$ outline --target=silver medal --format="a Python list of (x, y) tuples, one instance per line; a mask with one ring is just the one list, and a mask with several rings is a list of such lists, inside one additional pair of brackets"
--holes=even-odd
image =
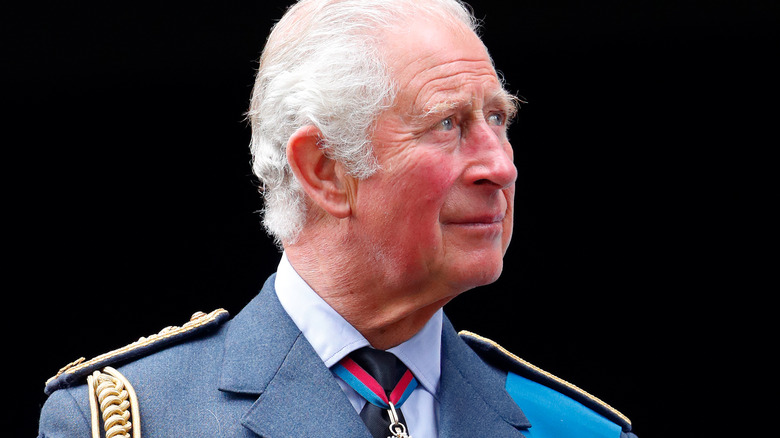
[(390, 401), (388, 412), (391, 423), (389, 429), (392, 435), (386, 438), (413, 438), (407, 434), (406, 428), (404, 424), (400, 422), (399, 418), (395, 409), (394, 405)]

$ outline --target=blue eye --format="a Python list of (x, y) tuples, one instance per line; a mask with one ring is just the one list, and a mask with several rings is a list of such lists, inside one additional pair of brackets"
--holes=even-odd
[(505, 122), (505, 118), (504, 114), (500, 113), (491, 113), (487, 118), (487, 120), (488, 124), (496, 126), (502, 126)]
[(450, 131), (454, 129), (455, 125), (454, 121), (452, 117), (449, 117), (441, 121), (437, 127), (439, 130), (446, 131)]

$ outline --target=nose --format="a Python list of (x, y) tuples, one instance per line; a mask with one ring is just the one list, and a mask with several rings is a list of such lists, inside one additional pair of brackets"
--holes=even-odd
[(463, 149), (468, 155), (469, 166), (464, 175), (468, 183), (479, 185), (491, 185), (501, 190), (514, 184), (517, 178), (517, 169), (513, 162), (513, 154), (512, 149), (505, 135), (497, 133), (488, 123), (482, 122), (471, 128)]

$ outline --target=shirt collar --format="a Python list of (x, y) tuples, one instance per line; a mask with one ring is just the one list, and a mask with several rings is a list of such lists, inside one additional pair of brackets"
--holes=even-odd
[[(277, 271), (275, 282), (276, 293), (283, 307), (322, 360), (330, 368), (353, 351), (371, 345), (362, 335), (331, 307), (299, 276), (283, 252)], [(433, 395), (437, 394), (441, 372), (441, 341), (443, 313), (440, 308), (420, 331), (407, 341), (388, 350), (394, 354), (410, 369), (424, 389)]]

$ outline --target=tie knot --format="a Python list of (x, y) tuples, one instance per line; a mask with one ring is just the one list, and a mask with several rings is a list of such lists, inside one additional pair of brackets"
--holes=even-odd
[(351, 353), (349, 357), (353, 360), (376, 380), (387, 393), (393, 390), (404, 375), (408, 368), (393, 354), (385, 351), (373, 349), (369, 347), (365, 347)]
[(402, 437), (407, 437), (404, 418), (400, 408), (417, 386), (417, 382), (410, 370), (393, 354), (365, 347), (357, 350), (343, 359), (333, 367), (333, 372), (367, 401), (360, 414), (374, 438), (386, 438), (388, 430), (392, 432), (393, 436)]

